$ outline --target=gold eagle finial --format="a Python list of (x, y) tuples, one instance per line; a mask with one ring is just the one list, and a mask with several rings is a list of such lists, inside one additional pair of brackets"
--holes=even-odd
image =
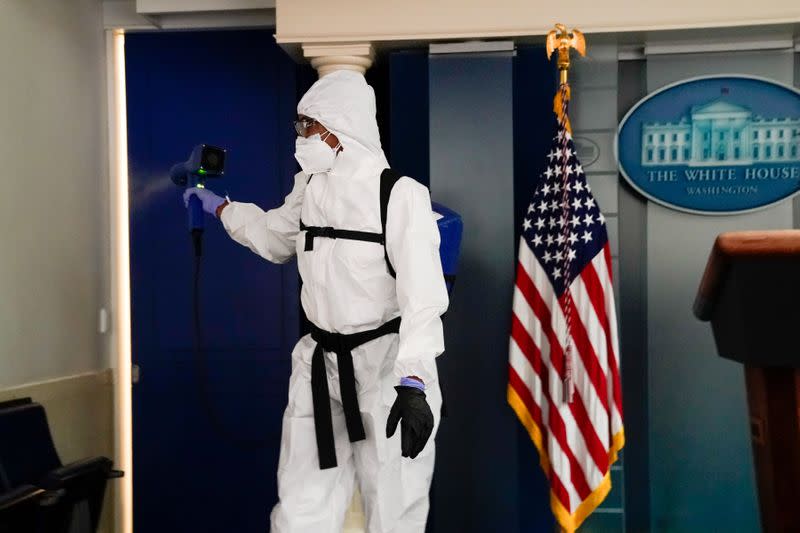
[(568, 73), (570, 65), (570, 49), (575, 49), (581, 56), (585, 56), (586, 50), (585, 36), (577, 29), (568, 30), (564, 24), (559, 23), (547, 34), (546, 45), (547, 57), (550, 58), (555, 50), (558, 50), (557, 64), (560, 75), (560, 83), (564, 84), (568, 82)]

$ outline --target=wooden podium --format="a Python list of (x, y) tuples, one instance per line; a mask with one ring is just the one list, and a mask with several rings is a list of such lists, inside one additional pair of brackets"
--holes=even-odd
[(694, 304), (694, 313), (701, 320), (711, 322), (719, 356), (744, 364), (755, 467), (762, 527), (765, 532), (800, 532), (800, 365), (800, 230), (725, 233), (718, 236), (711, 252)]

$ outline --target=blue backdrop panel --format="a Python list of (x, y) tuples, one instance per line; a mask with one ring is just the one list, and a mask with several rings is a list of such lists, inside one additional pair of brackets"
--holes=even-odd
[(447, 397), (449, 417), (443, 421), (437, 441), (435, 496), (435, 532), (440, 533), (476, 533), (490, 531), (514, 531), (518, 528), (517, 423), (506, 401), (508, 329), (514, 268), (512, 54), (456, 54), (429, 57), (430, 119), (430, 169), (432, 197), (463, 215), (464, 229), (459, 275), (445, 320), (446, 351), (438, 365)]
[[(491, 531), (552, 532), (554, 521), (549, 509), (548, 484), (538, 464), (535, 448), (505, 402), (510, 287), (519, 228), (547, 150), (554, 125), (551, 104), (556, 81), (556, 71), (547, 61), (542, 47), (520, 47), (513, 59), (506, 56), (459, 56), (429, 59), (427, 51), (415, 50), (393, 52), (389, 58), (390, 84), (391, 165), (427, 184), (432, 181), (433, 200), (445, 201), (462, 214), (467, 230), (463, 246), (460, 276), (445, 323), (447, 350), (440, 362), (450, 417), (444, 419), (437, 443), (437, 467), (433, 483), (428, 531), (438, 533)], [(481, 186), (503, 180), (491, 193), (482, 194)], [(479, 318), (480, 326), (470, 328), (463, 323)], [(500, 225), (503, 232), (475, 230)], [(491, 290), (499, 284), (503, 290)]]
[(227, 430), (235, 439), (266, 440), (258, 447), (236, 444), (213, 430), (201, 403), (192, 346), (192, 254), (180, 189), (171, 184), (167, 175), (170, 165), (187, 157), (193, 145), (203, 142), (228, 148), (225, 178), (208, 183), (211, 189), (268, 208), (278, 205), (291, 188), (295, 166), (292, 156), (295, 95), (295, 67), (267, 31), (128, 34), (126, 50), (131, 198), (130, 202), (133, 335), (133, 360), (141, 369), (141, 380), (134, 388), (134, 502), (136, 531), (266, 532), (270, 507), (277, 501), (275, 481), (282, 411), (286, 402), (291, 349), (298, 334), (297, 268), (271, 265), (229, 239), (218, 222), (208, 219), (204, 247), (201, 308), (209, 373), (207, 384), (212, 403)]
[(390, 151), (387, 155), (393, 168), (402, 174), (410, 176), (426, 186), (430, 186), (429, 125), (429, 108), (428, 55), (427, 50), (410, 50), (392, 53), (389, 60), (389, 74), (391, 82), (389, 119), (391, 124)]
[[(552, 100), (557, 87), (557, 68), (548, 60), (543, 46), (518, 46), (513, 66), (514, 170), (514, 213), (515, 243), (518, 242), (524, 215), (545, 165), (547, 152), (557, 124), (552, 109)], [(518, 454), (517, 476), (519, 481), (518, 504), (521, 510), (519, 514), (519, 532), (553, 532), (555, 521), (549, 507), (549, 484), (539, 465), (538, 453), (527, 432), (521, 424), (517, 422)]]

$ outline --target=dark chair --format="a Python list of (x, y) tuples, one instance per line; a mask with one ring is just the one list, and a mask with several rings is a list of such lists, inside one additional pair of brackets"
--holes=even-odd
[(37, 533), (40, 529), (40, 504), (46, 493), (43, 489), (29, 485), (24, 485), (0, 494), (0, 533)]
[[(112, 461), (104, 457), (91, 458), (63, 465), (55, 449), (44, 408), (29, 398), (0, 403), (0, 494), (9, 494), (28, 484), (44, 491), (43, 502), (38, 505), (38, 512), (31, 529), (20, 529), (20, 531), (35, 531), (45, 533), (58, 533), (70, 531), (76, 507), (86, 501), (89, 517), (86, 532), (96, 532), (100, 518), (107, 480), (114, 477), (119, 477), (123, 474), (112, 469)], [(4, 527), (0, 516), (0, 532)]]

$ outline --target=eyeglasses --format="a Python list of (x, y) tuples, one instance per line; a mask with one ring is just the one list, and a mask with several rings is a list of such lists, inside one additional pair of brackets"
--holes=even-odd
[(318, 124), (316, 120), (307, 118), (305, 119), (297, 120), (293, 121), (294, 127), (297, 135), (305, 137), (308, 131), (314, 124)]

